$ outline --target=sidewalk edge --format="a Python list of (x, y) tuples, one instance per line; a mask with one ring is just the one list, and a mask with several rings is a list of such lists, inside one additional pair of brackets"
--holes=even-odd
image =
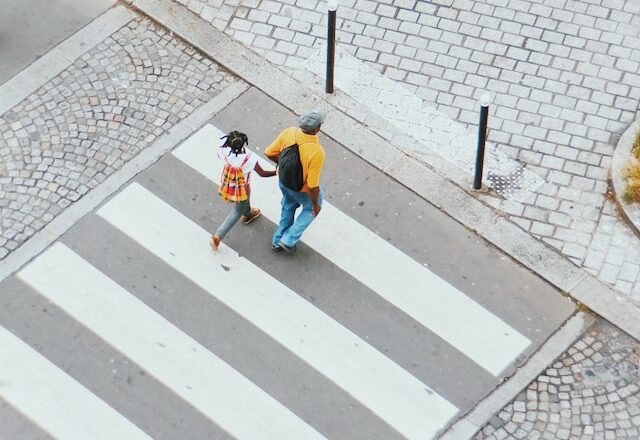
[(484, 426), (488, 423), (492, 416), (510, 402), (564, 352), (595, 322), (595, 318), (591, 313), (579, 312), (573, 316), (542, 345), (537, 352), (532, 355), (525, 364), (518, 369), (506, 382), (499, 386), (469, 412), (450, 426), (448, 430), (439, 437), (440, 440), (469, 440)]

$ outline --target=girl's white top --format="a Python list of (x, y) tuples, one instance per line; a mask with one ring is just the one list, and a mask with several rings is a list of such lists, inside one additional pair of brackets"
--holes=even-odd
[(248, 155), (248, 158), (242, 169), (246, 182), (249, 182), (251, 172), (253, 171), (258, 160), (257, 155), (248, 150), (245, 146), (245, 153), (241, 153), (237, 155), (233, 153), (231, 149), (227, 147), (218, 149), (218, 157), (224, 161), (225, 157), (230, 166), (239, 167)]

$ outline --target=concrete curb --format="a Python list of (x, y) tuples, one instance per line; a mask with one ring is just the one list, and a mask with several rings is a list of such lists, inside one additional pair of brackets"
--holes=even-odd
[(510, 378), (491, 393), (466, 415), (457, 421), (441, 436), (439, 440), (463, 440), (472, 438), (491, 418), (495, 414), (510, 402), (540, 374), (544, 369), (555, 361), (560, 353), (564, 353), (595, 321), (595, 316), (583, 312), (579, 312), (567, 321), (564, 326), (554, 333), (526, 363)]
[(117, 5), (98, 17), (82, 29), (58, 45), (0, 87), (0, 115), (5, 113), (33, 93), (44, 84), (69, 67), (75, 60), (131, 21), (136, 17), (135, 13), (123, 6)]
[[(557, 252), (532, 236), (498, 212), (472, 195), (470, 191), (444, 178), (431, 168), (404, 153), (399, 149), (338, 110), (328, 112), (327, 122), (323, 127), (323, 132), (358, 155), (416, 192), (428, 201), (468, 228), (474, 230), (481, 236), (558, 288), (635, 338), (640, 340), (640, 306), (602, 283)], [(169, 0), (127, 0), (133, 7), (168, 29), (238, 76), (296, 113), (318, 106), (332, 108), (330, 102), (312, 90), (305, 87), (257, 54), (216, 29), (186, 8)]]
[(189, 116), (170, 129), (168, 133), (139, 154), (133, 159), (78, 201), (70, 206), (4, 260), (0, 270), (0, 282), (8, 277), (43, 251), (83, 217), (95, 209), (137, 175), (155, 162), (198, 129), (215, 114), (226, 107), (234, 100), (247, 90), (246, 84), (238, 82), (229, 86)]
[(622, 196), (625, 192), (626, 182), (623, 176), (625, 167), (627, 166), (631, 153), (632, 147), (637, 133), (640, 133), (640, 114), (623, 134), (620, 139), (615, 149), (612, 161), (610, 175), (616, 205), (620, 212), (636, 235), (640, 238), (640, 206), (634, 203), (630, 204), (626, 203), (622, 200)]

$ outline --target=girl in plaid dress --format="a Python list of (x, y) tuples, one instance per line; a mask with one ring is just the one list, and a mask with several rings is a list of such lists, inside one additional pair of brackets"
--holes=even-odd
[(249, 224), (261, 215), (260, 209), (250, 207), (250, 180), (251, 172), (255, 170), (261, 177), (270, 177), (275, 175), (276, 171), (267, 171), (261, 168), (256, 155), (244, 148), (248, 141), (246, 134), (237, 131), (233, 131), (222, 138), (226, 140), (218, 151), (218, 155), (224, 162), (220, 186), (218, 193), (223, 200), (233, 204), (233, 208), (220, 226), (211, 237), (210, 243), (213, 249), (217, 250), (220, 243), (232, 227), (240, 220), (245, 224)]

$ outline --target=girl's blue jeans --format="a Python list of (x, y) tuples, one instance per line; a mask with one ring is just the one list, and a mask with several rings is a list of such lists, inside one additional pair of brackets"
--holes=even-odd
[(217, 235), (222, 239), (224, 238), (231, 229), (243, 215), (248, 217), (251, 213), (250, 200), (240, 202), (232, 203), (233, 206), (231, 211), (220, 226), (215, 233)]

